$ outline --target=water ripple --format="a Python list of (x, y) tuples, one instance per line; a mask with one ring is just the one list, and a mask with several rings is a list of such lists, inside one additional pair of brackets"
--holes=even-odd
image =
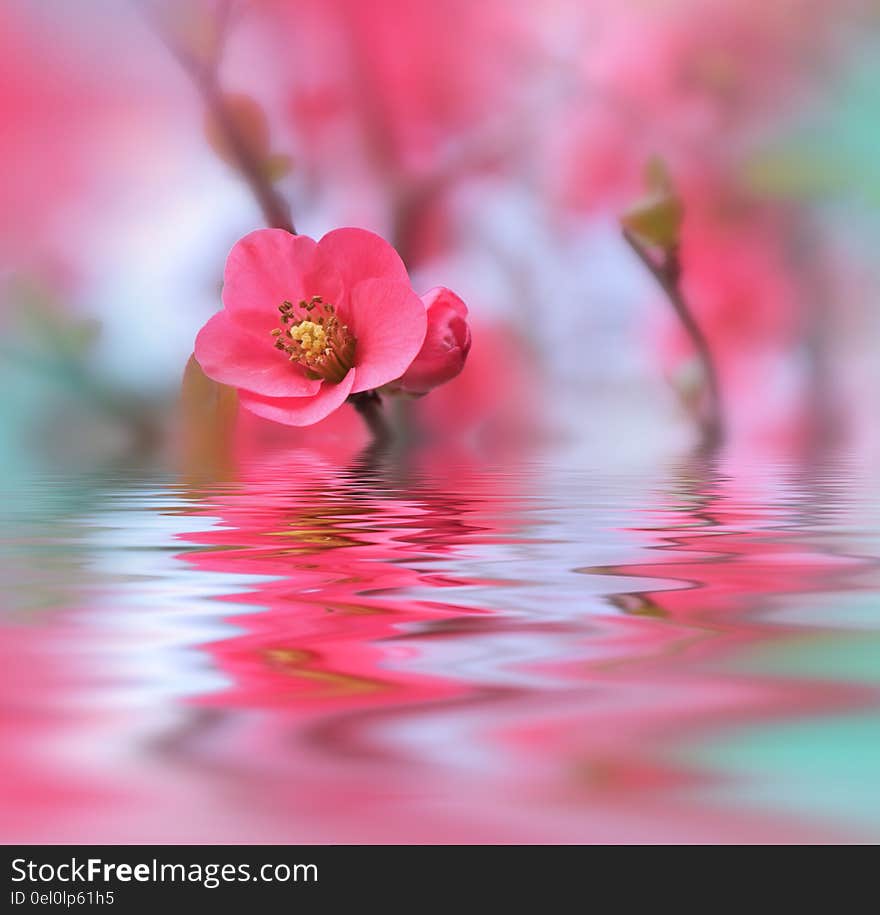
[(875, 778), (880, 642), (880, 531), (871, 480), (854, 466), (768, 467), (747, 475), (694, 460), (646, 475), (570, 469), (538, 462), (502, 468), (359, 459), (346, 467), (302, 451), (251, 463), (223, 482), (192, 482), (154, 472), (37, 479), (6, 498), (0, 559), (6, 602), (2, 625), (4, 767), (9, 785), (7, 836), (34, 841), (859, 841), (880, 839), (880, 793)]

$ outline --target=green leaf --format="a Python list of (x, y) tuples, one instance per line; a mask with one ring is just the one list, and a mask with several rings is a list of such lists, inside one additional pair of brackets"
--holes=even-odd
[(206, 137), (210, 146), (223, 161), (237, 168), (239, 164), (237, 157), (235, 143), (230, 135), (231, 132), (235, 134), (239, 143), (243, 144), (251, 157), (260, 162), (268, 160), (270, 156), (268, 119), (260, 103), (250, 96), (238, 93), (226, 93), (221, 98), (219, 110), (207, 112), (204, 127)]
[(683, 213), (683, 205), (674, 188), (665, 163), (657, 157), (652, 157), (647, 164), (645, 170), (645, 181), (648, 191), (646, 196), (622, 215), (621, 222), (625, 229), (646, 243), (667, 250), (675, 247), (679, 244)]
[(293, 168), (293, 159), (290, 155), (276, 153), (268, 156), (264, 163), (263, 168), (265, 176), (272, 182), (279, 180), (287, 176)]
[(621, 219), (623, 226), (644, 241), (661, 248), (668, 249), (675, 247), (679, 243), (683, 212), (683, 208), (679, 199), (673, 195), (656, 195), (645, 199), (625, 213)]

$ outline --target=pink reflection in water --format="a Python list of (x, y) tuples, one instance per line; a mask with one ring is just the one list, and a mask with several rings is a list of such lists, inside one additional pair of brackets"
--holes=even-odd
[[(161, 521), (155, 545), (187, 544), (158, 575), (85, 580), (92, 603), (73, 601), (30, 624), (4, 627), (4, 660), (14, 679), (4, 690), (4, 767), (11, 785), (4, 836), (39, 841), (393, 842), (800, 841), (858, 837), (813, 820), (731, 810), (706, 799), (718, 777), (675, 753), (680, 743), (745, 722), (772, 721), (866, 707), (874, 694), (856, 685), (736, 673), (727, 662), (753, 645), (800, 636), (758, 612), (792, 594), (850, 589), (875, 562), (843, 554), (818, 541), (803, 498), (782, 489), (773, 496), (693, 467), (643, 505), (634, 480), (597, 483), (535, 467), (505, 473), (463, 465), (428, 474), (415, 458), (407, 467), (361, 459), (344, 468), (302, 450), (247, 465), (227, 484), (147, 492), (144, 515)], [(170, 630), (180, 631), (205, 596), (209, 591), (213, 636), (197, 626), (167, 669), (155, 668)], [(591, 561), (610, 552), (623, 558), (618, 564)], [(126, 597), (145, 591), (143, 607)], [(122, 524), (123, 544), (136, 533)]]
[[(356, 471), (342, 471), (302, 453), (294, 459), (295, 472), (289, 473), (283, 465), (258, 465), (234, 492), (210, 503), (207, 512), (221, 518), (218, 528), (185, 538), (209, 548), (181, 556), (196, 567), (274, 576), (250, 592), (233, 595), (234, 602), (253, 604), (266, 611), (235, 620), (244, 633), (206, 646), (219, 669), (231, 676), (230, 688), (203, 700), (206, 705), (283, 709), (300, 716), (300, 708), (323, 714), (330, 708), (356, 709), (421, 703), (461, 694), (467, 687), (446, 678), (408, 672), (392, 663), (407, 658), (408, 649), (386, 644), (414, 625), (482, 611), (444, 602), (442, 588), (485, 583), (433, 574), (431, 565), (461, 547), (472, 532), (465, 520), (465, 511), (474, 511), (479, 493), (408, 489), (387, 496), (380, 477), (367, 486)], [(420, 586), (431, 599), (401, 599), (401, 593)]]

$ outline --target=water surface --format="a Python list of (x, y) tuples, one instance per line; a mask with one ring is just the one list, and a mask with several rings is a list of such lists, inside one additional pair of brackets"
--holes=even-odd
[(190, 481), (157, 472), (32, 477), (3, 492), (2, 742), (5, 842), (693, 842), (880, 841), (880, 528), (876, 492), (868, 474), (843, 462), (820, 467), (768, 466), (743, 474), (697, 458), (638, 472), (578, 469), (540, 461), (498, 466), (360, 458), (344, 466), (304, 451), (250, 462), (221, 481)]

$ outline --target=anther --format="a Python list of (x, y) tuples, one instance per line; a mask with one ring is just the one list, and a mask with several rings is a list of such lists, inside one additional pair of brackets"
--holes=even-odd
[(309, 378), (326, 380), (335, 383), (341, 381), (354, 362), (356, 341), (347, 326), (341, 324), (332, 304), (325, 303), (321, 296), (313, 296), (308, 299), (300, 299), (295, 308), (287, 300), (280, 306), (282, 327), (271, 331), (276, 349), (284, 351), (291, 363), (298, 363)]

